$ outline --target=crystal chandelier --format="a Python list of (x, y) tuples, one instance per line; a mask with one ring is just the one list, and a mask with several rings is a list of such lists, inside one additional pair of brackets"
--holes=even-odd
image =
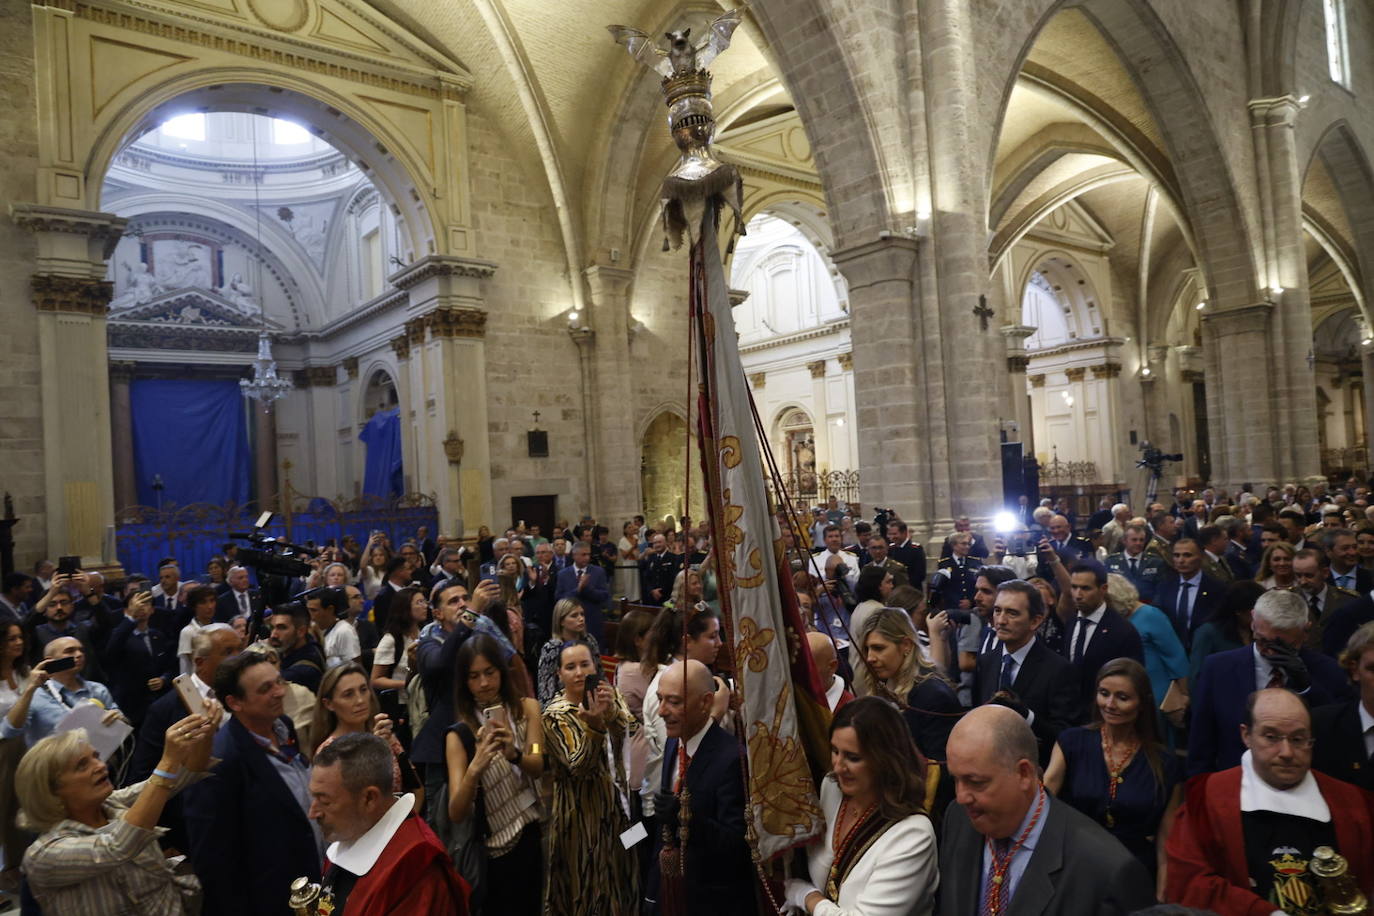
[(265, 290), (262, 284), (262, 255), (260, 190), (262, 177), (259, 171), (256, 138), (258, 118), (251, 119), (255, 229), (257, 286), (262, 326), (259, 333), (257, 355), (254, 361), (253, 378), (240, 380), (240, 389), (243, 396), (258, 401), (266, 413), (270, 413), (274, 402), (287, 394), (293, 387), (291, 380), (279, 376), (272, 351), (270, 335), (267, 327)]
[(252, 379), (241, 379), (239, 383), (241, 392), (244, 396), (258, 401), (266, 411), (270, 412), (275, 401), (284, 396), (293, 388), (292, 382), (287, 378), (279, 377), (271, 347), (271, 340), (268, 331), (264, 330), (259, 333), (257, 357), (254, 362), (254, 373)]

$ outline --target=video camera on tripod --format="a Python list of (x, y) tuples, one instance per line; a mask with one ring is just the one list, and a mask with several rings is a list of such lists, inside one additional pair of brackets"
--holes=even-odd
[(248, 631), (251, 635), (264, 632), (267, 609), (284, 604), (292, 599), (292, 588), (296, 579), (309, 575), (313, 568), (305, 561), (319, 556), (319, 551), (313, 548), (288, 542), (274, 537), (265, 530), (273, 517), (273, 512), (265, 511), (258, 517), (251, 532), (230, 532), (227, 537), (249, 541), (252, 546), (241, 546), (237, 551), (237, 562), (243, 567), (253, 569), (257, 574), (260, 595), (254, 604)]
[(1152, 503), (1157, 497), (1159, 479), (1162, 477), (1165, 462), (1181, 462), (1184, 456), (1180, 453), (1170, 454), (1164, 453), (1147, 441), (1142, 441), (1139, 446), (1140, 450), (1144, 453), (1142, 458), (1138, 459), (1135, 466), (1149, 470), (1151, 474), (1147, 490), (1147, 500)]

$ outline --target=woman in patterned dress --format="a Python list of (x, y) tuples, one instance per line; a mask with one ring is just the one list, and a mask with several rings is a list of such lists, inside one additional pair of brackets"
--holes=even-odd
[(639, 909), (636, 858), (621, 846), (617, 838), (630, 826), (622, 749), (627, 732), (633, 731), (636, 723), (620, 693), (602, 680), (589, 696), (584, 689), (589, 675), (598, 674), (595, 659), (585, 642), (566, 642), (560, 651), (558, 674), (564, 690), (544, 708), (543, 723), (553, 780), (553, 792), (549, 826), (549, 870), (544, 912), (550, 916), (634, 916)]

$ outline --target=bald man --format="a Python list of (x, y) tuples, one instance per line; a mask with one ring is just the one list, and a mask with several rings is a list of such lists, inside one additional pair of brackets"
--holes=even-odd
[[(711, 716), (715, 685), (709, 670), (698, 661), (673, 662), (658, 679), (657, 697), (646, 697), (645, 702), (656, 702), (667, 732), (661, 780), (653, 802), (657, 832), (652, 868), (646, 887), (646, 901), (656, 913), (667, 899), (677, 898), (676, 912), (753, 916), (756, 912), (753, 883), (753, 869), (745, 834), (745, 802), (738, 742), (715, 723)], [(658, 868), (664, 844), (674, 847), (683, 865), (680, 876), (663, 881)], [(680, 808), (685, 803), (690, 806), (685, 847), (680, 836)]]
[(940, 912), (953, 914), (1034, 912), (1051, 916), (1096, 916), (1128, 913), (1154, 904), (1153, 882), (1143, 865), (1106, 831), (1070, 806), (1053, 798), (1041, 785), (1037, 737), (1022, 717), (1005, 706), (989, 705), (973, 709), (953, 728), (947, 746), (947, 766), (955, 788), (955, 802), (946, 809), (940, 853)]
[[(43, 659), (36, 665), (22, 694), (0, 724), (0, 737), (9, 738), (23, 734), (29, 746), (52, 734), (59, 723), (72, 708), (82, 702), (95, 702), (107, 711), (102, 720), (107, 725), (123, 717), (106, 685), (80, 677), (87, 661), (81, 641), (73, 637), (58, 637), (45, 646)], [(46, 669), (58, 660), (69, 658), (75, 661), (74, 667), (49, 675)]]
[(829, 710), (833, 714), (855, 697), (838, 674), (838, 658), (834, 643), (828, 635), (815, 631), (807, 633), (807, 639), (813, 660), (820, 674)]
[(1311, 908), (1321, 897), (1321, 886), (1307, 873), (1313, 850), (1319, 846), (1331, 846), (1348, 860), (1350, 872), (1367, 897), (1374, 895), (1374, 817), (1372, 797), (1352, 785), (1311, 770), (1313, 735), (1310, 715), (1304, 700), (1287, 688), (1269, 688), (1250, 693), (1240, 731), (1246, 749), (1239, 766), (1192, 780), (1167, 841), (1167, 900), (1224, 913), (1253, 914), (1329, 912), (1325, 906)]

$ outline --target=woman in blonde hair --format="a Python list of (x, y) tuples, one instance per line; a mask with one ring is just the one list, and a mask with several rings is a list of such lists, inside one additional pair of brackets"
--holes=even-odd
[(863, 648), (862, 663), (855, 677), (862, 680), (869, 694), (890, 699), (900, 707), (917, 746), (928, 759), (944, 762), (948, 736), (963, 711), (953, 688), (918, 649), (918, 638), (909, 615), (903, 609), (883, 607), (870, 614), (857, 635), (857, 644)]
[(23, 870), (42, 910), (51, 914), (94, 914), (137, 913), (141, 916), (175, 916), (198, 911), (199, 883), (193, 875), (176, 876), (158, 844), (157, 823), (168, 800), (189, 784), (206, 777), (212, 744), (222, 714), (218, 702), (208, 701), (205, 716), (189, 715), (167, 728), (161, 759), (149, 779), (115, 791), (105, 764), (88, 742), (86, 730), (78, 728), (44, 738), (29, 749), (16, 770), (15, 787), (21, 809), (20, 825), (41, 833), (24, 855)]
[(561, 646), (568, 641), (585, 641), (594, 657), (599, 657), (600, 649), (594, 636), (588, 633), (585, 611), (575, 599), (566, 598), (558, 601), (554, 606), (551, 623), (552, 636), (541, 649), (537, 672), (536, 696), (542, 706), (547, 705), (561, 690), (558, 672), (558, 659)]
[(1291, 589), (1297, 587), (1293, 571), (1293, 561), (1297, 548), (1285, 541), (1278, 541), (1265, 550), (1255, 579), (1268, 590), (1279, 589)]

